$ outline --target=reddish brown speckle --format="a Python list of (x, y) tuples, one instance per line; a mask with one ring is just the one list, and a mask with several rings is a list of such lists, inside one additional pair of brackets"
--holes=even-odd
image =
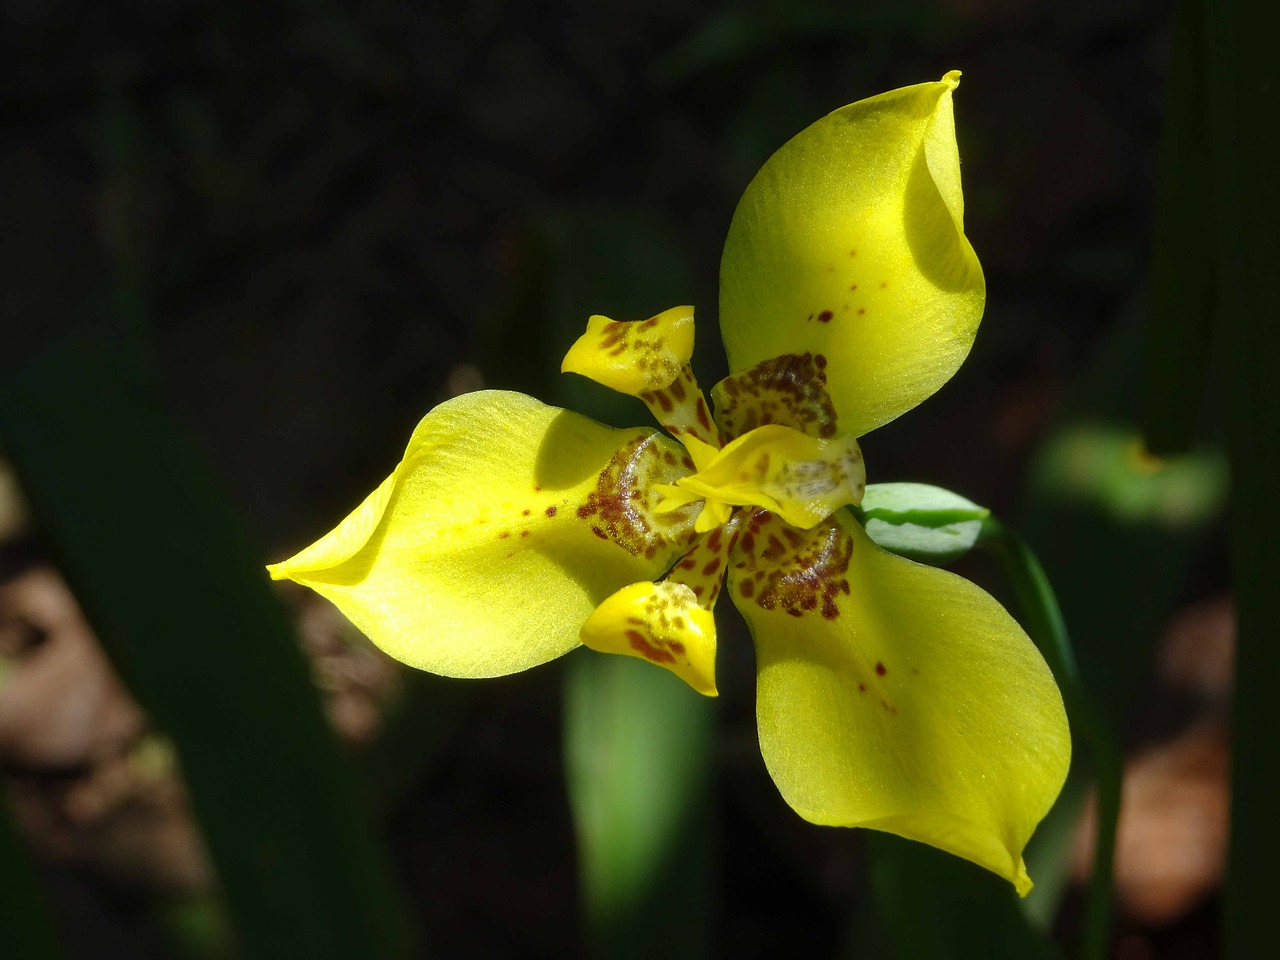
[(867, 689), (866, 685), (863, 683), (858, 683), (858, 689), (860, 693), (865, 693)]
[(878, 676), (883, 676), (887, 673), (887, 669), (883, 663), (877, 662), (875, 666), (875, 670)]
[(888, 284), (888, 282), (887, 281), (883, 281), (879, 284), (881, 289), (887, 288)]
[(865, 315), (867, 309), (859, 307), (857, 311), (857, 314), (861, 316), (861, 315)]
[(542, 488), (540, 485), (535, 484), (533, 490), (534, 488), (534, 492), (541, 492)]
[(823, 323), (828, 323), (835, 316), (831, 310), (825, 310), (818, 314), (817, 319)]
[(812, 353), (785, 355), (764, 361), (745, 373), (733, 375), (717, 386), (719, 406), (717, 413), (726, 441), (740, 436), (763, 424), (780, 423), (820, 437), (834, 436), (835, 432), (835, 409), (825, 386), (826, 375)]
[(521, 538), (525, 538), (529, 537), (530, 533), (528, 530), (522, 530), (520, 534)]
[(669, 652), (649, 643), (639, 631), (633, 630), (627, 630), (626, 635), (631, 647), (651, 662), (660, 663), (674, 663), (674, 656)]
[(854, 284), (850, 286), (850, 291), (856, 291), (858, 288), (858, 284)]
[(856, 256), (856, 249), (852, 250), (850, 250), (850, 254), (848, 254), (852, 257)]
[(592, 533), (601, 539), (608, 540), (608, 536), (603, 529), (597, 526), (592, 526)]
[(704, 565), (701, 572), (703, 576), (711, 576), (720, 568), (720, 558), (714, 558)]
[(754, 592), (754, 584), (752, 580), (748, 579), (743, 579), (739, 585), (739, 593), (745, 598), (750, 598)]
[(530, 509), (525, 509), (523, 510), (522, 511), (522, 516), (528, 516), (532, 513)]
[(510, 531), (503, 531), (498, 534), (498, 539), (505, 539), (510, 537)]
[(545, 513), (547, 517), (554, 517), (557, 512), (557, 508), (555, 505), (551, 505), (546, 508)]
[(673, 654), (680, 655), (685, 654), (686, 650), (685, 645), (677, 641), (670, 641), (667, 646)]

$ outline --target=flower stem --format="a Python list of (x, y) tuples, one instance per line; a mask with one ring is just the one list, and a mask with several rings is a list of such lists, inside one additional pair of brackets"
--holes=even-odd
[(1116, 833), (1121, 797), (1122, 757), (1110, 729), (1086, 693), (1060, 607), (1043, 568), (1025, 540), (990, 515), (984, 520), (979, 542), (986, 547), (1009, 581), (1026, 620), (1029, 635), (1042, 653), (1060, 687), (1071, 724), (1091, 755), (1097, 787), (1097, 822), (1093, 866), (1086, 905), (1080, 955), (1085, 960), (1102, 960), (1107, 957), (1111, 936), (1114, 885), (1113, 866)]

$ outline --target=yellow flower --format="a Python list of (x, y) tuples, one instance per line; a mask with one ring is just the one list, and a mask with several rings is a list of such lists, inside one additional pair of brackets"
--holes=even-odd
[(422, 419), (396, 471), (332, 532), (269, 572), (305, 584), (331, 600), (380, 647), (410, 665), (452, 677), (491, 677), (528, 669), (579, 646), (638, 656), (670, 669), (703, 694), (715, 695), (715, 603), (723, 583), (753, 632), (758, 670), (757, 717), (763, 759), (788, 804), (810, 822), (884, 830), (950, 850), (1030, 890), (1021, 851), (1064, 781), (1071, 749), (1062, 700), (1046, 665), (1023, 631), (992, 597), (954, 574), (888, 553), (873, 543), (847, 507), (861, 501), (866, 473), (856, 438), (917, 405), (951, 376), (968, 352), (986, 300), (982, 271), (963, 230), (963, 203), (952, 110), (955, 71), (937, 82), (903, 88), (842, 108), (807, 128), (774, 155), (750, 184), (733, 217), (722, 260), (719, 318), (733, 374), (713, 389), (714, 418), (690, 372), (694, 310), (684, 306), (632, 323), (593, 317), (563, 367), (644, 400), (667, 431), (616, 430), (517, 393), (484, 390), (445, 402)]

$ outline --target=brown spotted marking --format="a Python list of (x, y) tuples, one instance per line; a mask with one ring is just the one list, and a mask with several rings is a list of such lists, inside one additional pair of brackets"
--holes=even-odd
[(691, 587), (698, 599), (699, 604), (706, 609), (712, 609), (722, 587), (729, 554), (738, 543), (740, 518), (736, 513), (728, 522), (703, 536), (681, 560), (677, 562), (668, 575), (667, 580)]
[(635, 439), (617, 451), (598, 477), (596, 487), (576, 509), (576, 516), (581, 520), (590, 522), (592, 532), (601, 539), (610, 540), (633, 555), (650, 557), (673, 544), (680, 545), (691, 543), (695, 537), (692, 526), (697, 511), (683, 509), (668, 514), (654, 515), (650, 491), (655, 484), (669, 484), (689, 473), (682, 463), (669, 463), (663, 454), (670, 443), (655, 433)]
[(675, 657), (672, 651), (650, 642), (640, 631), (632, 629), (626, 631), (626, 637), (631, 648), (652, 662), (671, 664), (675, 662)]
[(678, 639), (686, 627), (686, 621), (681, 612), (685, 607), (669, 593), (656, 589), (645, 601), (643, 615), (639, 617), (628, 617), (627, 622), (632, 626), (624, 632), (628, 645), (643, 657), (657, 664), (674, 664), (677, 658), (686, 655), (686, 645)]
[(850, 592), (847, 573), (853, 546), (853, 540), (832, 517), (810, 531), (798, 531), (768, 511), (754, 510), (748, 520), (735, 557), (742, 557), (730, 574), (739, 595), (767, 610), (780, 609), (797, 618), (815, 612), (830, 621), (839, 617), (838, 597)]
[(641, 321), (610, 321), (601, 328), (598, 349), (610, 356), (630, 355), (636, 367), (645, 373), (645, 380), (651, 384), (667, 384), (679, 375), (679, 366), (669, 355), (665, 337), (652, 335), (653, 328), (659, 323), (657, 316)]
[(766, 424), (775, 423), (791, 427), (823, 439), (835, 436), (837, 428), (835, 407), (826, 388), (826, 357), (807, 352), (803, 354), (788, 354), (762, 362), (748, 371), (728, 377), (713, 388), (712, 395), (716, 409), (716, 418), (726, 442)]
[(667, 387), (645, 389), (637, 395), (648, 407), (658, 421), (672, 436), (691, 435), (705, 443), (720, 447), (720, 437), (708, 413), (705, 400), (690, 367), (686, 364)]

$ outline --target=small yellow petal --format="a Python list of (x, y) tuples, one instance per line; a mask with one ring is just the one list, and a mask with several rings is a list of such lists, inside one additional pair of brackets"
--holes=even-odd
[(573, 344), (562, 362), (562, 372), (577, 373), (617, 391), (634, 396), (643, 392), (666, 388), (676, 381), (692, 356), (694, 340), (694, 319), (692, 306), (679, 306), (642, 321), (615, 321), (600, 315), (591, 316), (585, 333)]
[(670, 670), (701, 694), (716, 697), (715, 672), (716, 630), (713, 613), (700, 605), (693, 589), (681, 582), (635, 583), (621, 589), (602, 602), (581, 627), (580, 637), (583, 644), (597, 651), (639, 657)]

